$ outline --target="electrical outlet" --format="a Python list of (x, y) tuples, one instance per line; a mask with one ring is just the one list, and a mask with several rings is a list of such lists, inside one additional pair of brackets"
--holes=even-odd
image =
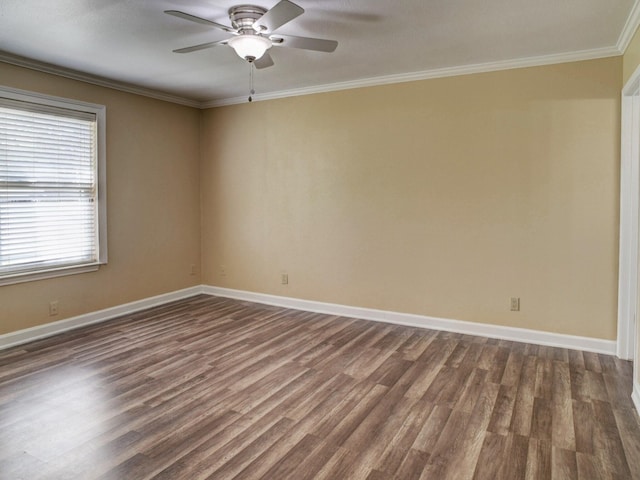
[(56, 299), (55, 301), (51, 301), (49, 305), (49, 316), (53, 316), (58, 315), (58, 302)]
[(510, 310), (513, 311), (520, 311), (520, 298), (518, 297), (511, 297), (510, 304)]
[(281, 276), (281, 284), (283, 285), (287, 285), (288, 283), (288, 274), (286, 273), (282, 273)]
[(219, 274), (221, 277), (225, 277), (226, 275), (226, 267), (224, 265), (220, 265), (219, 270)]
[(191, 264), (190, 273), (190, 275), (195, 275), (196, 273), (196, 266), (195, 264)]

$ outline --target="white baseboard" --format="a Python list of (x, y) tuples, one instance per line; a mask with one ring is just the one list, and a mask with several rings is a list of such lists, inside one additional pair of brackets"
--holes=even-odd
[(202, 293), (218, 296), (277, 306), (320, 313), (343, 316), (381, 322), (460, 333), (563, 348), (582, 350), (591, 352), (615, 355), (617, 345), (615, 341), (525, 329), (418, 315), (312, 301), (212, 286), (203, 286)]
[(0, 350), (57, 334), (114, 318), (196, 295), (203, 293), (202, 285), (188, 288), (164, 294), (85, 314), (42, 325), (29, 328), (6, 334), (0, 336)]
[(640, 383), (634, 379), (633, 385), (633, 389), (631, 397), (637, 413), (640, 415)]
[[(422, 328), (426, 328), (514, 341), (615, 355), (617, 346), (615, 341), (568, 335), (527, 329), (486, 324), (350, 306), (285, 297), (212, 286), (201, 285), (152, 297), (43, 325), (5, 334), (0, 336), (0, 350), (114, 318), (199, 294), (206, 294), (300, 310)], [(636, 406), (640, 405), (640, 390), (635, 390), (635, 400)]]

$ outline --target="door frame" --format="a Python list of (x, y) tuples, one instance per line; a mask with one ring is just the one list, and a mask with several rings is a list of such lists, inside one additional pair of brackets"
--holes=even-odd
[(640, 209), (640, 68), (639, 66), (622, 89), (621, 108), (621, 155), (620, 178), (620, 229), (618, 306), (617, 357), (628, 360), (633, 359), (637, 366), (637, 342), (636, 331), (638, 304), (638, 265), (639, 241), (638, 218)]

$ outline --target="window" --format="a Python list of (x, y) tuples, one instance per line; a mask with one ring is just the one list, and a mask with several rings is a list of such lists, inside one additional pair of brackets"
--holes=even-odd
[(106, 107), (0, 87), (0, 285), (95, 270), (107, 259), (106, 241), (105, 152), (104, 140)]

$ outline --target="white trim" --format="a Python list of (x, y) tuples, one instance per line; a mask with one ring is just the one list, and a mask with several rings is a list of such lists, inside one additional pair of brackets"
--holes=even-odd
[(627, 81), (622, 90), (623, 96), (629, 96), (637, 94), (640, 89), (640, 64)]
[(344, 316), (374, 321), (474, 335), (563, 348), (575, 349), (611, 355), (615, 354), (616, 345), (615, 341), (526, 329), (486, 324), (388, 311), (312, 301), (212, 286), (202, 286), (202, 292), (206, 294), (271, 305), (319, 313)]
[(6, 275), (0, 276), (0, 286), (10, 285), (35, 281), (64, 276), (72, 275), (97, 271), (100, 267), (101, 263), (94, 263), (77, 266), (70, 266), (37, 271), (33, 272), (23, 272), (11, 275)]
[[(368, 78), (261, 94), (252, 96), (254, 101), (269, 100), (296, 96), (399, 83), (504, 70), (539, 66), (603, 58), (622, 55), (622, 51), (615, 46), (572, 52), (554, 54), (469, 65), (434, 69), (422, 71)], [(30, 59), (0, 51), (0, 61), (10, 64), (122, 91), (149, 97), (165, 101), (202, 109), (237, 104), (246, 103), (247, 96), (208, 100), (203, 102), (129, 84)]]
[(638, 414), (640, 414), (640, 383), (634, 379), (633, 385), (633, 389), (631, 397), (633, 403)]
[(38, 71), (88, 83), (125, 92), (192, 107), (201, 108), (201, 102), (191, 99), (169, 94), (155, 90), (137, 86), (78, 71), (23, 57), (0, 51), (0, 61), (9, 64)]
[(634, 359), (636, 336), (635, 330), (638, 300), (638, 259), (639, 241), (638, 218), (640, 202), (640, 138), (637, 133), (640, 129), (640, 66), (632, 75), (622, 90), (621, 141), (620, 200), (619, 278), (618, 283), (617, 354), (621, 359)]
[[(596, 49), (532, 57), (510, 60), (443, 68), (408, 73), (389, 75), (301, 88), (255, 95), (252, 97), (253, 101), (271, 100), (288, 97), (330, 92), (351, 89), (424, 80), (505, 70), (539, 66), (619, 56), (621, 53), (615, 46)], [(208, 101), (201, 104), (201, 108), (210, 108), (245, 103), (248, 97), (242, 96)]]
[(632, 8), (625, 24), (619, 36), (616, 46), (620, 53), (624, 54), (630, 43), (640, 23), (640, 0), (635, 0), (634, 4)]
[(106, 107), (102, 105), (68, 98), (4, 86), (0, 85), (0, 100), (7, 99), (11, 101), (23, 102), (62, 109), (66, 112), (72, 111), (92, 115), (91, 119), (95, 118), (96, 165), (95, 178), (95, 184), (97, 188), (97, 207), (95, 213), (96, 236), (95, 240), (98, 257), (92, 262), (73, 265), (62, 265), (58, 264), (50, 267), (38, 268), (31, 271), (22, 271), (0, 275), (0, 286), (7, 285), (94, 271), (98, 270), (99, 266), (107, 263), (108, 256), (107, 235), (107, 207), (106, 194), (107, 190), (106, 153)]
[(106, 108), (104, 105), (82, 101), (75, 99), (57, 96), (21, 89), (0, 85), (0, 92), (2, 96), (14, 100), (28, 102), (32, 103), (36, 102), (55, 107), (82, 112), (88, 112), (97, 115), (104, 114)]
[(58, 321), (5, 334), (0, 336), (0, 350), (15, 346), (93, 324), (98, 323), (142, 310), (197, 295), (203, 293), (201, 286), (196, 286), (136, 301)]
[(59, 321), (0, 335), (0, 350), (15, 346), (93, 324), (103, 322), (111, 319), (200, 294), (204, 294), (332, 315), (337, 315), (379, 322), (460, 333), (563, 348), (576, 349), (606, 354), (615, 354), (615, 341), (532, 330), (419, 315), (334, 304), (204, 285), (192, 287), (77, 316)]

